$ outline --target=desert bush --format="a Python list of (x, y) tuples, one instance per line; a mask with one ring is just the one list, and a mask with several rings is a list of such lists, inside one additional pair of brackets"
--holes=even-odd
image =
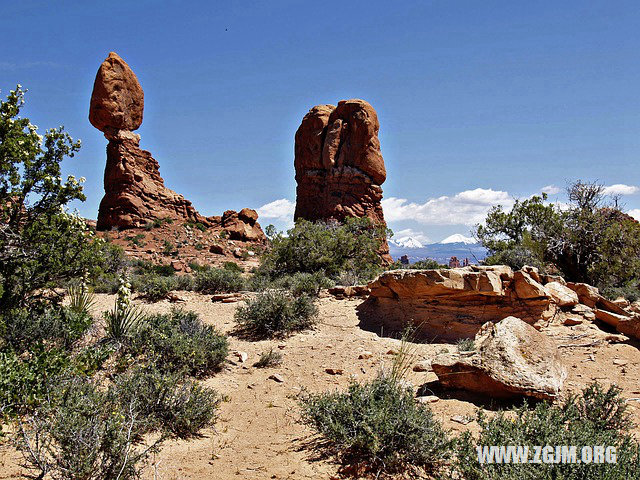
[(241, 273), (244, 271), (242, 267), (236, 263), (231, 261), (227, 261), (223, 263), (223, 269), (234, 272)]
[(318, 296), (320, 292), (323, 288), (328, 288), (334, 286), (335, 282), (326, 277), (322, 272), (309, 273), (303, 272), (297, 272), (297, 273), (280, 277), (268, 283), (268, 288), (279, 288), (289, 290), (293, 296), (305, 295), (312, 296)]
[(153, 302), (156, 302), (166, 298), (168, 296), (169, 292), (175, 289), (176, 283), (173, 277), (163, 277), (153, 275), (155, 276), (146, 276), (136, 280), (137, 286), (132, 282), (135, 290), (142, 294), (143, 297)]
[(290, 293), (280, 290), (268, 290), (258, 294), (244, 306), (238, 307), (235, 314), (235, 320), (241, 330), (248, 334), (267, 338), (284, 336), (293, 332), (309, 328), (314, 325), (318, 310), (310, 297), (304, 295), (293, 298)]
[(168, 371), (184, 371), (189, 374), (199, 376), (208, 374), (219, 369), (226, 358), (228, 351), (227, 337), (221, 334), (212, 326), (203, 324), (196, 313), (173, 308), (169, 314), (158, 314), (149, 316), (137, 331), (131, 341), (130, 351), (137, 356), (143, 354), (158, 367)]
[(209, 268), (205, 270), (197, 272), (194, 279), (194, 289), (199, 292), (204, 293), (211, 294), (229, 292), (236, 292), (240, 290), (244, 287), (244, 280), (239, 272), (226, 269)]
[(213, 390), (202, 387), (196, 382), (191, 380), (184, 380), (180, 374), (173, 373), (163, 374), (152, 368), (136, 368), (131, 372), (119, 376), (116, 380), (114, 388), (110, 390), (111, 402), (123, 405), (135, 405), (136, 411), (146, 421), (148, 430), (158, 430), (165, 431), (179, 438), (187, 438), (196, 436), (201, 429), (213, 423), (220, 400), (218, 394)]
[(323, 438), (329, 451), (336, 454), (342, 462), (366, 462), (371, 470), (390, 472), (412, 467), (418, 467), (430, 470), (442, 465), (450, 457), (451, 443), (442, 427), (428, 407), (415, 401), (412, 391), (392, 376), (381, 375), (368, 383), (351, 383), (346, 392), (339, 392), (303, 395), (300, 402), (303, 422), (315, 429)]
[(66, 370), (70, 363), (69, 355), (64, 351), (58, 348), (47, 348), (43, 343), (33, 343), (27, 355), (19, 355), (12, 349), (0, 350), (0, 425), (4, 415), (9, 415), (28, 412), (40, 404), (47, 396), (49, 379), (56, 377)]
[(55, 305), (51, 306), (40, 303), (29, 308), (16, 308), (0, 314), (0, 324), (4, 325), (0, 344), (1, 348), (3, 343), (20, 352), (26, 351), (34, 344), (43, 342), (63, 348), (68, 348), (84, 334), (93, 323), (92, 317), (85, 312), (77, 312), (67, 307), (62, 307)]
[(269, 351), (262, 352), (257, 362), (255, 362), (253, 366), (257, 368), (264, 368), (275, 367), (281, 364), (283, 359), (282, 352), (274, 351), (272, 347)]
[(279, 277), (299, 272), (312, 273), (320, 272), (335, 281), (342, 272), (350, 272), (362, 281), (372, 278), (380, 269), (381, 260), (378, 254), (381, 243), (386, 237), (387, 233), (386, 229), (375, 226), (367, 218), (348, 218), (344, 223), (332, 222), (322, 222), (314, 223), (299, 219), (294, 227), (285, 234), (270, 231), (271, 249), (262, 255), (260, 271), (273, 279)]
[[(502, 411), (488, 418), (481, 410), (478, 416), (480, 432), (476, 439), (468, 432), (462, 435), (456, 447), (457, 457), (455, 468), (463, 479), (495, 480), (536, 479), (617, 479), (638, 478), (640, 463), (640, 451), (638, 445), (629, 432), (631, 423), (627, 408), (618, 388), (613, 385), (606, 390), (597, 384), (591, 384), (579, 395), (570, 397), (560, 405), (554, 405), (544, 402), (537, 404), (533, 409), (526, 405), (511, 411)], [(580, 459), (581, 446), (612, 446), (616, 448), (617, 463), (580, 463), (479, 463), (477, 447), (492, 445), (529, 446), (529, 458), (534, 458), (533, 446), (578, 446), (576, 459)], [(553, 457), (557, 458), (554, 450)]]
[(461, 339), (457, 341), (457, 347), (458, 351), (463, 352), (467, 352), (476, 350), (475, 349), (475, 343), (473, 339), (469, 338), (465, 339)]
[(524, 263), (543, 268), (557, 269), (567, 280), (592, 284), (602, 289), (624, 287), (630, 284), (637, 287), (640, 282), (640, 224), (631, 217), (620, 210), (615, 201), (608, 201), (602, 185), (577, 181), (567, 188), (568, 205), (563, 206), (546, 203), (547, 195), (536, 196), (523, 200), (516, 200), (510, 211), (504, 211), (500, 205), (490, 209), (484, 224), (476, 226), (476, 236), (490, 252), (487, 264), (505, 263), (515, 268), (521, 268)]

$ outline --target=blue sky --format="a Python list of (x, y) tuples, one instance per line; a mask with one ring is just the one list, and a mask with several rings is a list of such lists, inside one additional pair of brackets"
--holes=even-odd
[(86, 177), (87, 202), (75, 206), (83, 216), (95, 218), (101, 197), (106, 141), (87, 121), (89, 101), (96, 70), (110, 50), (119, 53), (135, 71), (146, 94), (141, 147), (150, 150), (159, 163), (167, 186), (185, 195), (206, 216), (244, 207), (260, 208), (262, 224), (287, 225), (295, 197), (293, 158), (294, 134), (304, 114), (314, 105), (349, 98), (365, 98), (377, 110), (381, 126), (380, 139), (388, 174), (385, 185), (385, 214), (396, 235), (436, 241), (456, 232), (466, 234), (493, 203), (509, 204), (513, 198), (531, 195), (546, 187), (561, 201), (563, 187), (572, 179), (597, 180), (623, 193), (625, 207), (640, 219), (640, 61), (640, 10), (633, 1), (487, 1), (353, 2), (251, 1), (24, 1), (0, 5), (0, 87), (3, 96), (18, 83), (29, 89), (25, 115), (42, 128), (63, 124), (73, 137), (83, 139), (83, 148), (75, 158), (66, 162), (65, 172)]

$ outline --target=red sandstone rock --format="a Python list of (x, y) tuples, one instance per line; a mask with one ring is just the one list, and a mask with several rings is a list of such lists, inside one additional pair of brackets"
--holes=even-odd
[(90, 107), (89, 120), (94, 127), (106, 133), (109, 129), (118, 130), (135, 130), (140, 127), (143, 119), (144, 99), (144, 94), (136, 76), (126, 62), (114, 52), (112, 51), (100, 67), (95, 78)]
[(139, 136), (126, 130), (120, 130), (110, 139), (107, 149), (107, 163), (104, 176), (105, 195), (100, 204), (97, 225), (97, 229), (104, 230), (115, 227), (122, 228), (140, 227), (155, 219), (162, 218), (183, 219), (187, 221), (199, 222), (208, 225), (207, 219), (201, 216), (187, 199), (164, 186), (164, 182), (159, 172), (159, 164), (148, 151), (139, 148)]
[(260, 226), (257, 222), (258, 215), (255, 210), (245, 208), (238, 212), (231, 210), (225, 211), (222, 217), (222, 226), (229, 234), (230, 240), (253, 241), (264, 242), (266, 238)]
[[(303, 119), (295, 137), (295, 165), (297, 185), (297, 195), (295, 219), (302, 218), (312, 221), (333, 219), (341, 221), (348, 217), (368, 217), (376, 224), (386, 226), (381, 205), (382, 195), (381, 185), (387, 178), (378, 138), (379, 123), (375, 110), (366, 101), (355, 99), (339, 102), (337, 107), (330, 105), (320, 105), (312, 108)], [(388, 246), (385, 240), (381, 253), (389, 262)]]
[[(107, 163), (104, 176), (105, 195), (100, 203), (97, 224), (99, 230), (140, 227), (155, 219), (168, 218), (199, 223), (208, 226), (223, 224), (225, 219), (218, 217), (205, 217), (199, 214), (188, 200), (165, 186), (159, 171), (159, 165), (149, 152), (139, 148), (140, 137), (131, 132), (140, 126), (143, 118), (144, 94), (136, 76), (126, 62), (112, 51), (97, 72), (91, 99), (89, 118), (92, 125), (103, 132), (109, 141), (107, 148)], [(258, 215), (254, 210), (244, 209), (239, 213), (227, 217), (225, 227), (234, 239), (265, 242), (266, 238), (257, 222)]]

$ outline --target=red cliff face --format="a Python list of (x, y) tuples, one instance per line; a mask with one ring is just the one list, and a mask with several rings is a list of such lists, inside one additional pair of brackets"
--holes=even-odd
[[(341, 221), (348, 217), (368, 217), (376, 224), (386, 226), (381, 205), (382, 195), (381, 184), (386, 180), (386, 172), (378, 138), (379, 124), (375, 109), (364, 100), (354, 99), (339, 102), (337, 107), (330, 105), (319, 105), (312, 108), (303, 119), (295, 137), (295, 165), (297, 188), (295, 219), (302, 218), (312, 221), (333, 219)], [(385, 260), (390, 261), (386, 240), (380, 252)]]

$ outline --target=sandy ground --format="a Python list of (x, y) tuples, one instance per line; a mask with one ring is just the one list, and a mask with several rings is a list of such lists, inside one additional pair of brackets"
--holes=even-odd
[[(202, 382), (225, 396), (215, 428), (206, 429), (200, 439), (167, 442), (145, 472), (144, 479), (320, 479), (339, 478), (339, 466), (330, 459), (321, 459), (308, 445), (314, 437), (312, 431), (300, 423), (297, 397), (304, 388), (312, 393), (345, 388), (351, 378), (362, 380), (373, 378), (380, 370), (391, 365), (393, 356), (389, 351), (399, 348), (400, 341), (361, 329), (355, 308), (362, 300), (341, 300), (324, 298), (319, 300), (320, 318), (316, 328), (278, 341), (246, 341), (230, 335), (230, 348), (248, 353), (248, 360), (242, 365), (233, 355), (224, 370)], [(560, 345), (569, 373), (565, 393), (575, 392), (594, 380), (606, 385), (615, 382), (622, 388), (636, 422), (640, 424), (640, 346), (589, 324), (569, 327), (552, 325), (544, 329)], [(407, 380), (427, 393), (436, 393), (441, 399), (429, 405), (446, 427), (454, 432), (478, 429), (475, 422), (463, 425), (452, 420), (454, 416), (474, 416), (479, 407), (494, 409), (498, 406), (464, 393), (438, 390), (435, 373), (409, 371)], [(182, 307), (197, 312), (204, 321), (230, 334), (234, 328), (233, 315), (238, 304), (212, 303), (209, 296), (180, 291), (180, 296), (186, 300)], [(19, 459), (13, 450), (0, 446), (0, 479), (22, 478), (16, 465)], [(456, 346), (444, 344), (414, 344), (413, 363), (430, 359), (445, 348), (452, 350)], [(261, 352), (277, 348), (283, 355), (283, 365), (275, 368), (260, 369), (252, 367)], [(114, 296), (98, 295), (97, 312), (111, 308)], [(173, 305), (163, 302), (143, 305), (150, 312), (168, 311)], [(280, 383), (268, 377), (276, 373), (285, 380)], [(360, 353), (372, 352), (371, 358), (359, 359)], [(327, 369), (342, 370), (342, 374), (328, 374)]]

